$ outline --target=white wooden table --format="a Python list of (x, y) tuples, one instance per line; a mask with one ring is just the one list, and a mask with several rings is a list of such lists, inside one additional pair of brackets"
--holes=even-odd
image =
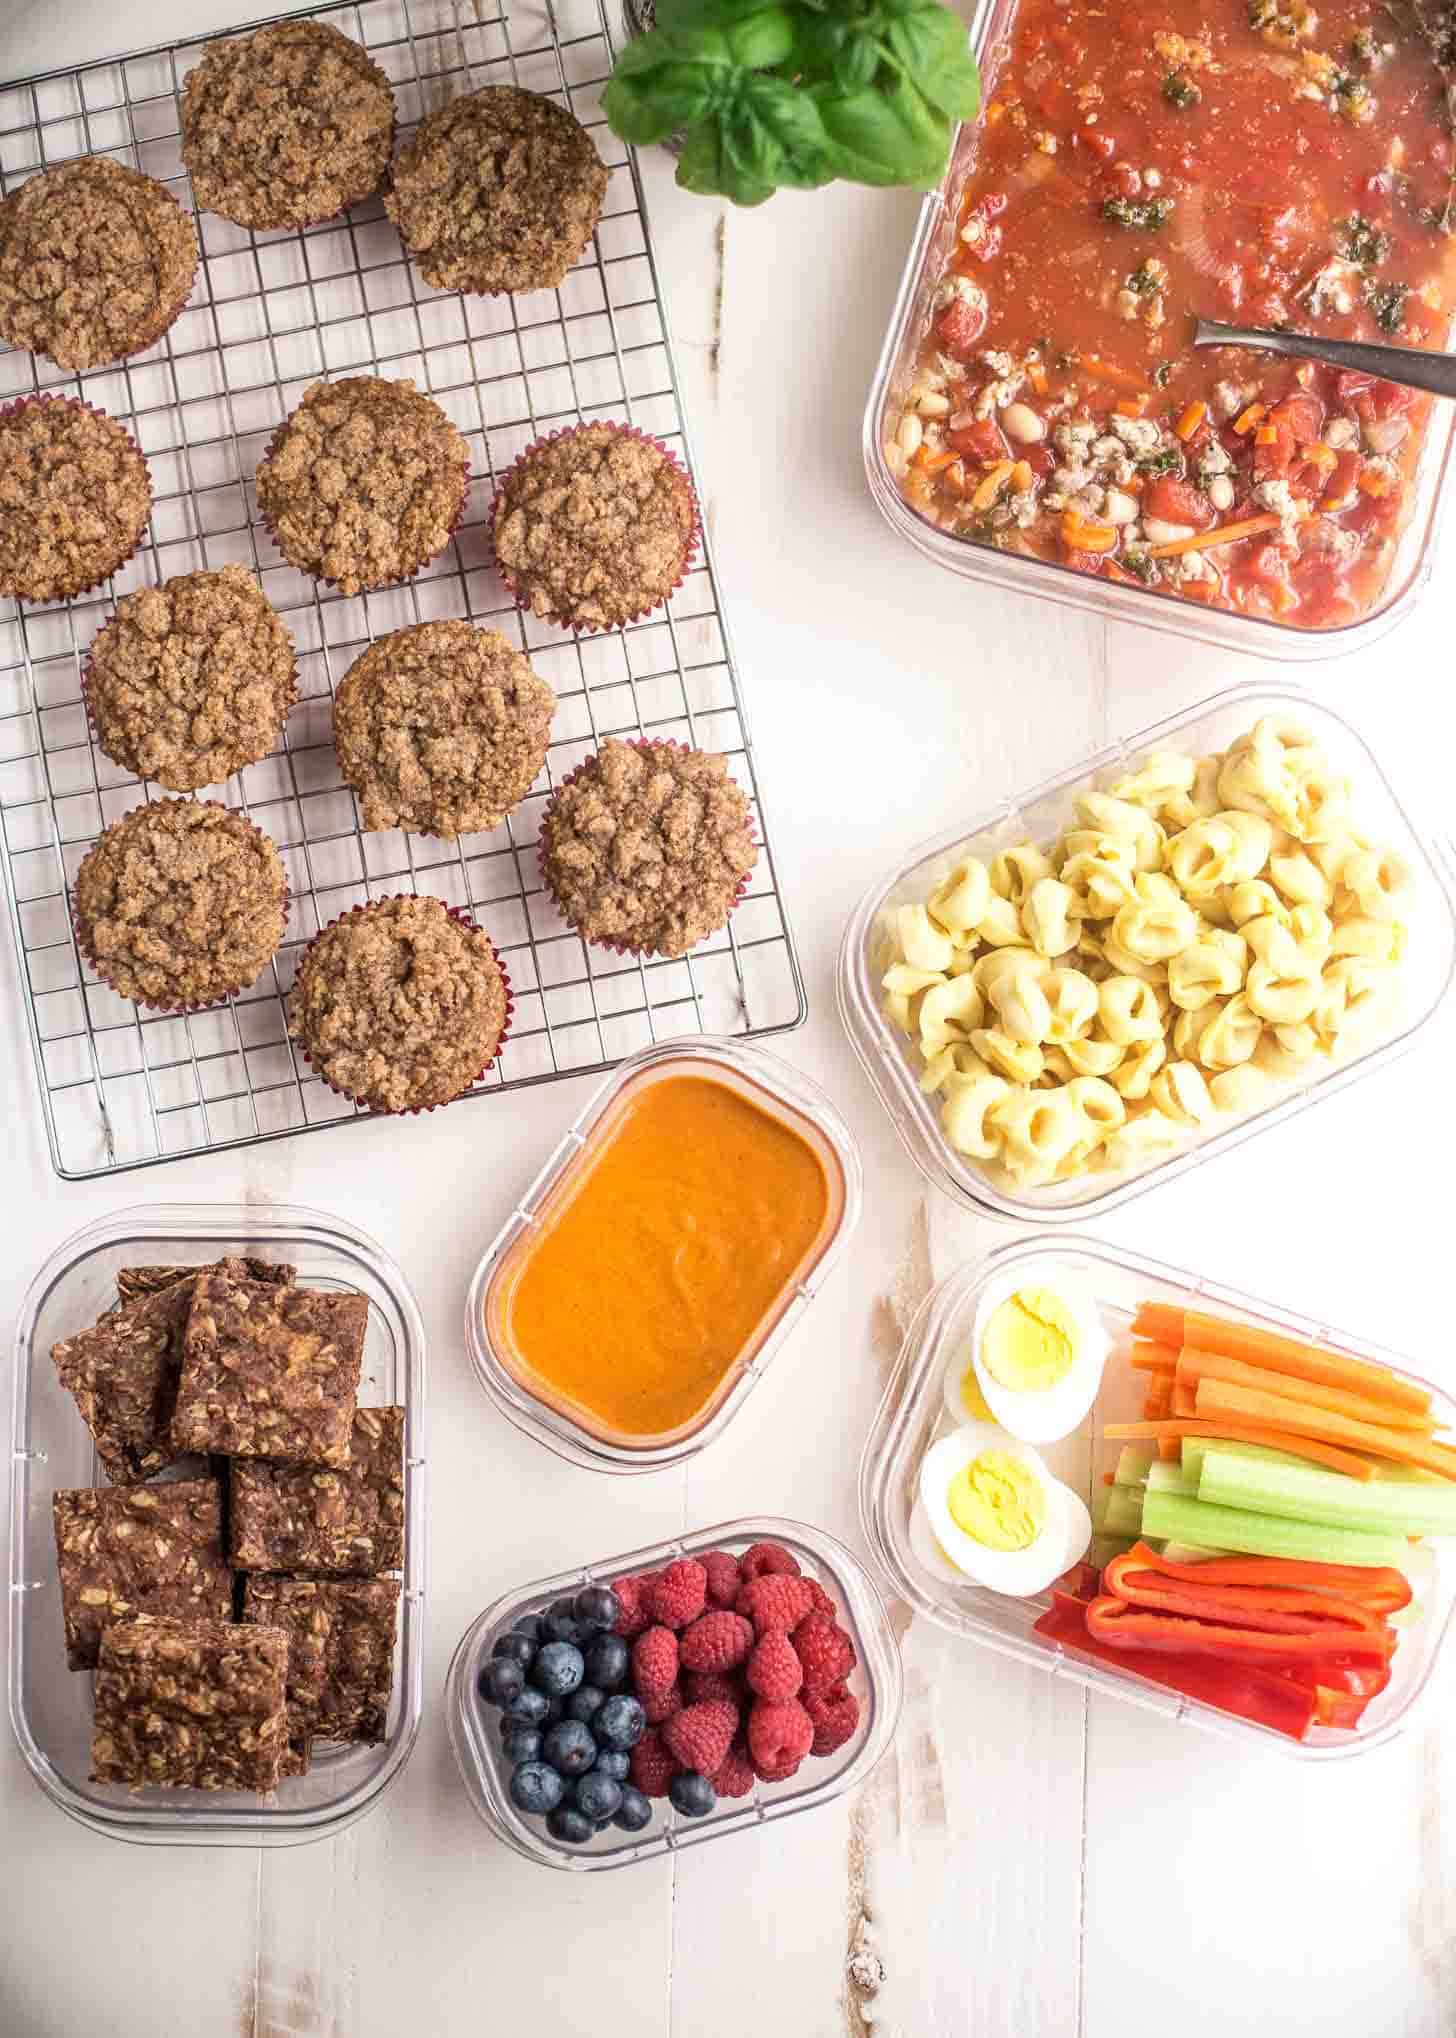
[[(407, 1772), (377, 1812), (335, 1842), (286, 1851), (129, 1850), (85, 1833), (41, 1798), (7, 1736), (0, 1760), (0, 2032), (7, 2038), (397, 2038), (522, 2031), (540, 2038), (722, 2038), (757, 2030), (803, 2038), (1234, 2038), (1280, 2030), (1340, 2038), (1447, 2038), (1456, 2028), (1456, 1798), (1456, 1731), (1447, 1728), (1456, 1664), (1403, 1741), (1357, 1760), (1317, 1766), (1255, 1755), (1000, 1660), (918, 1623), (903, 1636), (909, 1696), (896, 1747), (859, 1798), (623, 1874), (574, 1878), (532, 1868), (495, 1843), (464, 1803), (438, 1705), (453, 1642), (487, 1598), (543, 1571), (752, 1510), (803, 1515), (858, 1543), (853, 1490), (860, 1445), (907, 1315), (933, 1279), (1010, 1234), (927, 1195), (852, 1060), (833, 1013), (832, 962), (850, 905), (896, 851), (1148, 720), (1272, 668), (960, 584), (895, 545), (869, 503), (859, 462), (859, 418), (917, 201), (843, 186), (742, 214), (676, 192), (661, 157), (647, 164), (654, 229), (788, 902), (802, 948), (812, 1016), (784, 1050), (830, 1088), (863, 1142), (865, 1218), (845, 1262), (762, 1391), (718, 1444), (684, 1471), (616, 1480), (571, 1469), (510, 1429), (479, 1393), (459, 1339), (463, 1287), (480, 1248), (587, 1093), (577, 1080), (396, 1126), (358, 1126), (105, 1183), (62, 1184), (47, 1160), (9, 942), (0, 965), (0, 1123), (6, 1127), (0, 1317), (5, 1339), (37, 1261), (87, 1220), (137, 1200), (280, 1200), (330, 1208), (374, 1231), (415, 1283), (430, 1333), (432, 1590), (424, 1730)], [(1394, 1070), (1111, 1219), (1107, 1235), (1385, 1339), (1455, 1379), (1448, 1228), (1455, 1021)], [(1446, 546), (1447, 580), (1386, 644), (1308, 674), (1321, 696), (1353, 716), (1427, 815), (1451, 812), (1456, 547)], [(248, 0), (8, 0), (0, 25), (0, 79), (238, 19)]]

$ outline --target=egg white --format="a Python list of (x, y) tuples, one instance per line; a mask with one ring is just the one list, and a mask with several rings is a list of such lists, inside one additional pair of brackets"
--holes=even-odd
[(957, 1340), (946, 1364), (943, 1377), (943, 1400), (947, 1412), (957, 1425), (986, 1421), (988, 1416), (982, 1411), (968, 1406), (962, 1395), (962, 1382), (968, 1374), (972, 1384), (980, 1396), (979, 1379), (973, 1363), (974, 1341)]
[[(959, 1575), (1008, 1596), (1025, 1597), (1043, 1591), (1085, 1553), (1093, 1537), (1090, 1516), (1082, 1499), (1051, 1474), (1037, 1452), (988, 1424), (966, 1424), (931, 1445), (921, 1464), (918, 1488), (926, 1529), (938, 1561), (931, 1567), (939, 1571), (947, 1564)], [(992, 1551), (966, 1534), (951, 1516), (947, 1495), (954, 1479), (972, 1460), (989, 1450), (1002, 1452), (1026, 1468), (1044, 1495), (1044, 1520), (1039, 1534), (1025, 1550)]]
[[(1012, 1274), (987, 1288), (976, 1311), (971, 1343), (973, 1365), (977, 1382), (996, 1421), (1011, 1435), (1029, 1443), (1051, 1443), (1071, 1435), (1085, 1419), (1097, 1397), (1112, 1343), (1094, 1299), (1083, 1284), (1069, 1271), (1055, 1265), (1047, 1270)], [(1012, 1390), (996, 1379), (983, 1362), (982, 1349), (987, 1330), (996, 1310), (1016, 1292), (1031, 1288), (1045, 1288), (1056, 1294), (1067, 1306), (1075, 1327), (1075, 1352), (1070, 1370), (1053, 1387), (1031, 1391)]]

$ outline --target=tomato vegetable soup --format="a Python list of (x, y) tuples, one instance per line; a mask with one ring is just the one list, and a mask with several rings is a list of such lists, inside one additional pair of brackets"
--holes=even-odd
[(640, 1444), (665, 1442), (707, 1416), (772, 1330), (797, 1287), (828, 1248), (844, 1213), (844, 1185), (833, 1149), (811, 1124), (727, 1070), (705, 1074), (696, 1062), (691, 1074), (671, 1065), (628, 1084), (563, 1175), (534, 1224), (507, 1253), (490, 1286), (485, 1305), (491, 1342), (520, 1383), (596, 1433)]
[(1432, 401), (1380, 379), (1235, 348), (1193, 350), (1193, 317), (1441, 348), (1453, 303), (1453, 143), (1442, 69), (1412, 15), (1360, 0), (1184, 0), (1023, 0), (989, 62), (986, 109), (955, 210), (955, 238), (903, 409), (891, 406), (887, 455), (910, 504), (957, 538), (1043, 557), (1082, 572), (1314, 630), (1350, 624), (1376, 604), (1390, 574)]

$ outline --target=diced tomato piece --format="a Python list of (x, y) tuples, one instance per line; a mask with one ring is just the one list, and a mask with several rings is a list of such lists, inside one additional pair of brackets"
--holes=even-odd
[(1041, 114), (1051, 123), (1068, 127), (1079, 111), (1078, 104), (1070, 87), (1058, 77), (1039, 86), (1034, 93), (1034, 101)]
[(1099, 180), (1097, 195), (1099, 199), (1136, 197), (1142, 189), (1141, 173), (1126, 161), (1112, 164)]
[(1150, 482), (1143, 500), (1144, 514), (1172, 524), (1191, 526), (1195, 530), (1209, 529), (1216, 520), (1216, 512), (1206, 495), (1189, 481), (1171, 476), (1159, 476)]
[(1052, 474), (1057, 464), (1056, 455), (1044, 444), (1019, 447), (1019, 457), (1026, 461), (1036, 475), (1045, 478)]
[(962, 456), (987, 465), (1006, 457), (1008, 450), (1006, 440), (994, 419), (974, 419), (968, 424), (947, 430), (946, 443), (949, 448)]
[(1288, 587), (1287, 563), (1283, 554), (1273, 542), (1262, 542), (1251, 547), (1246, 558), (1241, 563), (1241, 570), (1246, 579), (1271, 589)]
[(1094, 553), (1072, 548), (1065, 548), (1063, 554), (1063, 563), (1076, 572), (1092, 575), (1097, 575), (1102, 571), (1105, 555)]
[(1383, 380), (1375, 382), (1372, 394), (1377, 419), (1384, 419), (1403, 414), (1417, 402), (1419, 392), (1404, 386)]
[(1110, 162), (1116, 154), (1117, 146), (1115, 138), (1100, 127), (1081, 127), (1076, 132), (1073, 140), (1102, 162)]
[(1362, 464), (1359, 454), (1352, 450), (1345, 450), (1340, 452), (1326, 483), (1323, 494), (1325, 499), (1337, 505), (1343, 504), (1355, 491), (1359, 472)]
[(973, 353), (988, 323), (988, 307), (983, 293), (978, 292), (974, 298), (955, 297), (938, 315), (935, 325), (937, 339), (943, 350), (957, 358), (968, 359)]
[(1295, 443), (1299, 445), (1309, 444), (1319, 439), (1323, 425), (1324, 414), (1322, 405), (1317, 397), (1308, 392), (1296, 391), (1285, 397), (1271, 412), (1269, 421), (1277, 427), (1283, 424), (1288, 425)]
[(1294, 433), (1287, 419), (1280, 418), (1276, 412), (1263, 422), (1274, 434), (1273, 439), (1262, 443), (1256, 438), (1253, 454), (1253, 471), (1257, 480), (1264, 480), (1286, 476), (1293, 462), (1295, 445)]

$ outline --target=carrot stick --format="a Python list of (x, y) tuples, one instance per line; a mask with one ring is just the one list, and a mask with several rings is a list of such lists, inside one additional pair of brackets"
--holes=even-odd
[(1266, 1425), (1198, 1419), (1175, 1418), (1106, 1425), (1103, 1434), (1112, 1441), (1161, 1441), (1163, 1435), (1204, 1437), (1211, 1441), (1245, 1442), (1276, 1448), (1362, 1480), (1372, 1480), (1376, 1469), (1367, 1459), (1317, 1440), (1284, 1434)]
[(1138, 374), (1127, 370), (1095, 353), (1082, 353), (1081, 366), (1092, 377), (1135, 395), (1146, 396), (1145, 378)]
[[(1176, 1381), (1189, 1383), (1194, 1391), (1200, 1379), (1212, 1379), (1258, 1391), (1274, 1393), (1319, 1408), (1329, 1409), (1350, 1419), (1429, 1436), (1434, 1427), (1429, 1418), (1334, 1387), (1272, 1372), (1233, 1358), (1185, 1347), (1179, 1358)], [(1173, 1403), (1177, 1411), (1177, 1387)]]
[(1172, 1413), (1176, 1416), (1193, 1416), (1196, 1412), (1195, 1398), (1196, 1394), (1196, 1382), (1190, 1383), (1180, 1380), (1175, 1372), (1172, 1394)]
[(1133, 1369), (1153, 1373), (1165, 1373), (1171, 1378), (1176, 1370), (1179, 1354), (1177, 1350), (1151, 1342), (1138, 1340), (1133, 1345), (1129, 1362)]
[(1171, 1375), (1154, 1375), (1150, 1381), (1143, 1408), (1144, 1419), (1155, 1420), (1170, 1416), (1172, 1412), (1173, 1379)]
[(1135, 1314), (1132, 1327), (1134, 1337), (1171, 1348), (1176, 1355), (1185, 1342), (1185, 1311), (1175, 1306), (1151, 1302), (1141, 1303)]
[(1456, 1450), (1410, 1433), (1359, 1422), (1327, 1410), (1313, 1408), (1285, 1396), (1260, 1392), (1214, 1380), (1203, 1380), (1197, 1388), (1197, 1415), (1213, 1420), (1242, 1421), (1365, 1451), (1383, 1459), (1424, 1467), (1449, 1480), (1456, 1480)]
[(1182, 1349), (1184, 1345), (1257, 1365), (1267, 1370), (1332, 1385), (1429, 1416), (1432, 1400), (1429, 1391), (1374, 1362), (1361, 1360), (1248, 1324), (1161, 1304), (1144, 1303), (1137, 1311), (1133, 1326), (1134, 1335)]
[(1211, 530), (1147, 547), (1148, 556), (1158, 558), (1211, 548), (1238, 541), (1274, 528), (1281, 521), (1275, 512), (1263, 512), (1250, 517), (1240, 519)]
[(1189, 402), (1175, 425), (1175, 434), (1180, 440), (1185, 442), (1189, 440), (1202, 422), (1207, 413), (1206, 403), (1198, 398)]
[(1181, 1456), (1181, 1440), (1175, 1437), (1162, 1437), (1157, 1442), (1158, 1459), (1163, 1462), (1178, 1462)]

